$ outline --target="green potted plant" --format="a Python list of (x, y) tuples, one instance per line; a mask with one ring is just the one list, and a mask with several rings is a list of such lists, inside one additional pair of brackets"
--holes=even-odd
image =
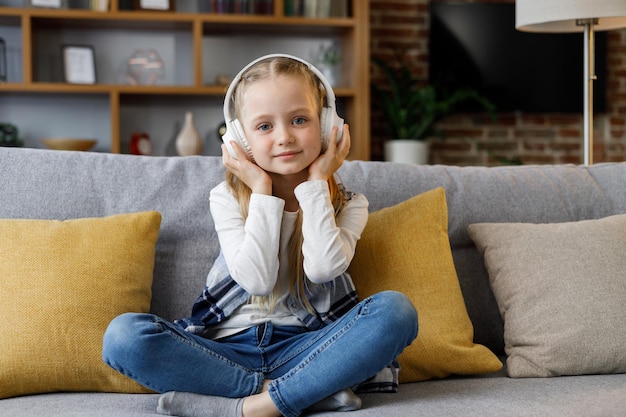
[[(388, 83), (388, 88), (383, 88), (373, 83), (372, 88), (374, 100), (382, 106), (382, 110), (387, 122), (388, 133), (391, 140), (385, 144), (386, 159), (404, 162), (427, 163), (428, 156), (429, 139), (436, 135), (435, 124), (447, 115), (453, 112), (457, 105), (472, 100), (480, 103), (493, 118), (495, 108), (490, 101), (471, 89), (458, 89), (446, 94), (439, 91), (435, 86), (424, 83), (412, 75), (409, 67), (396, 58), (398, 64), (394, 66), (380, 59), (373, 58), (373, 62), (382, 70)], [(408, 158), (412, 154), (418, 154), (417, 158)], [(398, 158), (392, 155), (401, 155)]]
[(0, 147), (19, 147), (23, 146), (23, 141), (19, 138), (19, 134), (17, 126), (13, 124), (9, 123), (0, 123)]

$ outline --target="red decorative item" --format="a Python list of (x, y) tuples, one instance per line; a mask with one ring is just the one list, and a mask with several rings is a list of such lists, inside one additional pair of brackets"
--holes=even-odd
[(130, 145), (130, 153), (137, 155), (152, 155), (152, 147), (149, 135), (146, 133), (141, 132), (139, 133), (134, 133), (131, 138)]

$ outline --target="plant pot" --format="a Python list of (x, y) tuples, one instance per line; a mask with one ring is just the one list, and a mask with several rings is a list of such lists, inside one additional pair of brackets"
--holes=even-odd
[(395, 139), (387, 142), (386, 141), (384, 151), (386, 161), (423, 165), (428, 164), (430, 143), (428, 141), (405, 139)]

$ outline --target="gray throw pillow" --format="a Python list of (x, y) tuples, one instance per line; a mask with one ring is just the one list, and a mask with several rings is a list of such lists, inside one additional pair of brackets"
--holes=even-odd
[(512, 377), (542, 377), (566, 375), (626, 373), (626, 214), (585, 221), (547, 224), (499, 223), (472, 224), (468, 228), (469, 235), (483, 255), (492, 288), (504, 321), (504, 333), (508, 375)]

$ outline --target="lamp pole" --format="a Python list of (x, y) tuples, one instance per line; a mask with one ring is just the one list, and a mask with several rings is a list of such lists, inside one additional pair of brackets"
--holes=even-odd
[(583, 128), (584, 132), (583, 153), (583, 161), (585, 165), (589, 165), (593, 164), (593, 83), (597, 78), (595, 71), (594, 42), (594, 30), (593, 26), (598, 23), (598, 19), (577, 19), (576, 25), (584, 27), (584, 42), (583, 65), (584, 69), (583, 74), (583, 89), (584, 97), (583, 101), (584, 113)]

